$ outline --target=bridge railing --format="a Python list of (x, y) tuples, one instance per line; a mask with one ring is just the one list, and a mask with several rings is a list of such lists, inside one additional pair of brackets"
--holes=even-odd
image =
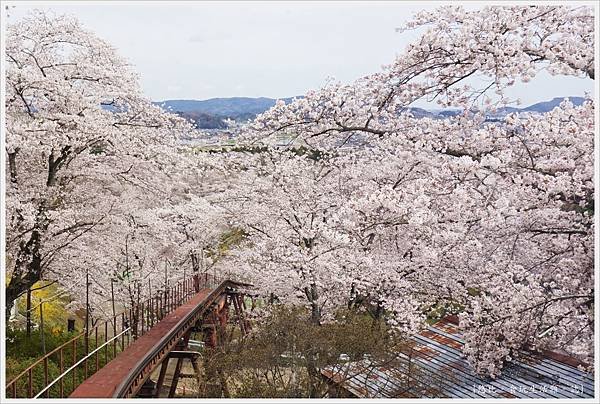
[(59, 398), (68, 397), (76, 387), (115, 357), (136, 339), (143, 335), (167, 315), (173, 311), (201, 289), (218, 285), (222, 280), (206, 272), (183, 280), (165, 290), (161, 290), (151, 297), (108, 319), (91, 326), (50, 352), (41, 357), (20, 373), (6, 385), (6, 398)]

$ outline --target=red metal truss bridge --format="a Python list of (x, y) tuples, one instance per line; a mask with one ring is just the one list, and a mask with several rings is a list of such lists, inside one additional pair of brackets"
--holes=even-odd
[[(143, 302), (138, 302), (130, 309), (104, 322), (94, 325), (36, 361), (6, 385), (6, 398), (113, 398), (158, 397), (163, 389), (170, 360), (177, 360), (167, 396), (174, 398), (180, 378), (190, 376), (182, 374), (182, 366), (185, 359), (190, 360), (195, 372), (200, 374), (196, 360), (200, 352), (190, 349), (190, 338), (193, 333), (201, 333), (205, 348), (213, 348), (222, 342), (227, 322), (236, 321), (243, 335), (251, 328), (245, 312), (244, 290), (252, 285), (227, 279), (221, 280), (206, 274), (181, 281), (176, 285)], [(154, 381), (149, 378), (160, 367), (158, 378)]]

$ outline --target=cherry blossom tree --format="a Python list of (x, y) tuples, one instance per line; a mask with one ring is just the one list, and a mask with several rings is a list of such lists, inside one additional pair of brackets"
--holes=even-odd
[[(490, 89), (502, 96), (504, 89), (519, 80), (527, 82), (542, 70), (557, 74), (594, 78), (593, 65), (594, 34), (593, 11), (590, 7), (542, 6), (529, 7), (519, 6), (494, 6), (468, 12), (461, 7), (446, 6), (432, 12), (422, 12), (404, 28), (427, 29), (418, 41), (408, 46), (404, 53), (381, 71), (364, 77), (351, 84), (331, 82), (322, 89), (308, 92), (306, 96), (287, 105), (281, 101), (255, 121), (253, 137), (257, 138), (288, 132), (289, 137), (309, 142), (337, 135), (338, 141), (358, 132), (379, 136), (404, 129), (397, 115), (416, 101), (423, 98), (447, 106), (474, 107), (479, 100), (484, 106), (494, 100), (488, 96)], [(442, 151), (451, 155), (461, 152), (451, 149)], [(476, 75), (479, 79), (475, 83), (467, 82)], [(504, 96), (498, 101), (508, 101)]]
[[(544, 115), (509, 115), (501, 122), (486, 122), (485, 112), (508, 102), (504, 89), (520, 81), (527, 82), (541, 70), (594, 79), (594, 14), (590, 7), (540, 6), (497, 6), (468, 12), (457, 6), (419, 14), (404, 28), (422, 30), (422, 36), (384, 69), (347, 85), (333, 82), (288, 104), (280, 102), (242, 130), (241, 152), (192, 154), (178, 150), (177, 135), (190, 129), (185, 123), (160, 111), (141, 96), (133, 73), (108, 45), (70, 19), (36, 14), (9, 28), (7, 44), (7, 241), (11, 277), (7, 289), (7, 307), (42, 276), (60, 280), (64, 286), (81, 291), (82, 271), (66, 278), (65, 271), (87, 267), (93, 272), (95, 306), (102, 310), (110, 283), (119, 278), (118, 294), (121, 303), (136, 298), (138, 284), (166, 285), (163, 268), (190, 261), (196, 272), (204, 249), (216, 249), (221, 232), (233, 228), (244, 232), (243, 242), (230, 254), (209, 263), (253, 283), (264, 298), (308, 306), (313, 324), (332, 320), (339, 308), (359, 308), (385, 320), (397, 331), (415, 333), (428, 315), (441, 310), (458, 313), (466, 344), (464, 351), (477, 371), (494, 376), (524, 349), (560, 349), (590, 362), (593, 354), (594, 250), (594, 207), (593, 154), (595, 106), (590, 99), (577, 108), (567, 101)], [(446, 119), (414, 118), (409, 107), (423, 99), (461, 108), (461, 114)]]
[(336, 189), (336, 183), (333, 178), (340, 173), (326, 161), (317, 161), (289, 152), (270, 151), (246, 158), (244, 168), (232, 189), (222, 197), (220, 203), (231, 215), (232, 224), (244, 229), (247, 234), (247, 240), (224, 265), (231, 265), (232, 258), (241, 262), (241, 269), (244, 276), (256, 283), (268, 278), (268, 294), (283, 297), (290, 303), (308, 302), (313, 322), (318, 324), (324, 314), (333, 314), (327, 309), (344, 303), (344, 296), (350, 291), (346, 287), (347, 279), (340, 279), (352, 271), (352, 241), (342, 229), (337, 214), (346, 202), (343, 189)]
[[(206, 170), (205, 159), (199, 158), (193, 160), (189, 159), (184, 167), (179, 163), (175, 172), (161, 172), (149, 167), (144, 167), (139, 179), (147, 180), (146, 187), (115, 185), (119, 203), (94, 231), (83, 235), (77, 243), (72, 243), (62, 251), (44, 273), (45, 279), (54, 280), (73, 297), (70, 309), (85, 307), (86, 278), (89, 274), (90, 283), (89, 306), (92, 318), (112, 317), (112, 305), (113, 293), (117, 308), (135, 308), (139, 302), (163, 293), (183, 278), (201, 270), (205, 272), (213, 265), (214, 256), (205, 256), (203, 267), (194, 267), (194, 257), (202, 250), (217, 251), (222, 234), (227, 228), (220, 213), (202, 194), (208, 191), (202, 183), (211, 172)], [(203, 168), (204, 174), (193, 169), (196, 164)], [(186, 153), (180, 152), (179, 157), (186, 161)], [(154, 164), (151, 160), (148, 165)]]
[[(159, 197), (159, 191), (167, 194), (162, 173), (174, 167), (181, 158), (176, 152), (178, 136), (189, 129), (188, 124), (176, 117), (165, 113), (142, 96), (136, 77), (125, 60), (119, 57), (111, 46), (85, 29), (73, 18), (36, 12), (8, 27), (6, 45), (7, 86), (6, 101), (7, 123), (6, 151), (7, 161), (7, 248), (10, 278), (6, 290), (7, 314), (15, 299), (41, 278), (66, 249), (73, 248), (119, 212), (126, 212), (141, 200), (140, 194)], [(64, 272), (75, 268), (62, 267)]]
[[(382, 71), (348, 84), (332, 83), (288, 104), (281, 102), (258, 118), (246, 129), (245, 140), (254, 145), (277, 145), (285, 138), (291, 148), (304, 147), (335, 156), (314, 166), (294, 158), (256, 163), (257, 169), (245, 168), (245, 190), (237, 190), (239, 207), (248, 202), (246, 213), (236, 212), (248, 234), (247, 248), (237, 254), (239, 271), (258, 281), (265, 293), (274, 293), (281, 298), (331, 310), (341, 305), (365, 300), (385, 313), (391, 325), (413, 332), (426, 313), (443, 306), (458, 311), (466, 342), (465, 351), (477, 371), (497, 376), (505, 363), (524, 349), (558, 348), (593, 363), (593, 185), (594, 104), (590, 99), (578, 108), (566, 101), (550, 113), (539, 115), (510, 115), (501, 123), (485, 121), (485, 110), (508, 102), (503, 90), (519, 80), (527, 82), (541, 70), (594, 79), (593, 9), (586, 7), (540, 6), (498, 6), (468, 12), (455, 6), (417, 15), (407, 28), (424, 29), (422, 37)], [(438, 101), (441, 105), (463, 107), (463, 113), (450, 119), (415, 118), (408, 107), (421, 98)], [(314, 283), (320, 293), (306, 293)], [(480, 81), (468, 82), (477, 75)]]

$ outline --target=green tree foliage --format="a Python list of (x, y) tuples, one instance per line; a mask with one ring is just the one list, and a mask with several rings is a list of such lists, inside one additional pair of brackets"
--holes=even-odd
[(359, 361), (367, 358), (382, 363), (393, 361), (394, 352), (405, 344), (401, 336), (391, 333), (383, 322), (375, 321), (370, 317), (361, 313), (350, 311), (339, 313), (337, 320), (318, 326), (310, 322), (308, 311), (304, 308), (285, 306), (276, 306), (268, 317), (260, 321), (260, 327), (245, 338), (236, 334), (230, 335), (230, 341), (221, 348), (207, 352), (205, 359), (205, 370), (207, 374), (218, 375), (219, 386), (201, 386), (200, 396), (209, 397), (323, 397), (327, 391), (327, 384), (319, 370), (329, 366), (341, 365), (353, 361)]

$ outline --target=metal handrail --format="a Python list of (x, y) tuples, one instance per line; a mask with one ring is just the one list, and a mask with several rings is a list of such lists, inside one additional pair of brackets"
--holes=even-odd
[[(227, 286), (234, 284), (234, 282), (228, 280), (224, 280), (208, 294), (203, 301), (204, 305), (200, 305), (179, 320), (176, 326), (172, 328), (170, 332), (162, 337), (161, 340), (156, 343), (150, 352), (146, 356), (143, 361), (141, 361), (133, 368), (131, 370), (129, 374), (119, 385), (116, 389), (113, 397), (118, 398), (126, 397), (129, 390), (137, 378), (142, 372), (146, 365), (151, 362), (154, 357), (158, 355), (164, 345), (168, 344), (181, 329), (186, 322), (207, 310), (208, 308), (205, 302), (211, 302), (223, 292)], [(216, 278), (212, 280), (216, 283)]]
[(84, 331), (74, 337), (56, 348), (38, 359), (15, 377), (9, 382), (7, 383), (7, 387), (15, 383), (19, 379), (25, 375), (31, 369), (43, 362), (44, 360), (63, 349), (72, 343), (86, 334), (86, 332)]
[(81, 359), (65, 371), (49, 384), (43, 389), (35, 396), (32, 398), (38, 398), (72, 370), (74, 369), (89, 358), (95, 353), (116, 339), (120, 337), (124, 334), (131, 330), (131, 326), (127, 328), (117, 335), (116, 335), (109, 340), (86, 355), (85, 357)]
[[(182, 280), (167, 290), (160, 291), (148, 299), (118, 314), (113, 317), (82, 332), (37, 360), (6, 384), (6, 393), (8, 397), (12, 387), (12, 397), (19, 396), (18, 391), (24, 391), (16, 384), (23, 380), (27, 383), (25, 397), (33, 398), (33, 370), (43, 364), (44, 370), (45, 387), (34, 397), (38, 397), (45, 392), (47, 396), (49, 388), (62, 379), (65, 373), (71, 372), (85, 362), (85, 375), (84, 379), (88, 377), (87, 364), (93, 354), (96, 354), (96, 371), (98, 364), (98, 329), (104, 326), (104, 335), (105, 341), (101, 348), (105, 348), (110, 343), (114, 343), (113, 358), (116, 353), (116, 338), (121, 337), (121, 350), (125, 348), (124, 331), (126, 325), (128, 330), (133, 330), (134, 339), (142, 335), (152, 327), (163, 316), (175, 308), (194, 294), (197, 286), (208, 283), (208, 274), (196, 274)], [(83, 338), (89, 338), (95, 332), (95, 339), (96, 349), (77, 362), (77, 353), (78, 341)], [(48, 384), (48, 363), (52, 362), (51, 355), (58, 355), (60, 359), (60, 371), (64, 372), (54, 381)], [(68, 352), (71, 347), (72, 361), (71, 367), (67, 371), (63, 371), (63, 353)], [(108, 342), (108, 325), (113, 329), (113, 337)], [(116, 337), (117, 331), (116, 326), (119, 322), (122, 330)], [(63, 382), (60, 386), (60, 395), (63, 396)], [(131, 344), (128, 336), (126, 345)], [(75, 375), (73, 381), (73, 390), (75, 387)], [(107, 361), (107, 353), (104, 357)]]

